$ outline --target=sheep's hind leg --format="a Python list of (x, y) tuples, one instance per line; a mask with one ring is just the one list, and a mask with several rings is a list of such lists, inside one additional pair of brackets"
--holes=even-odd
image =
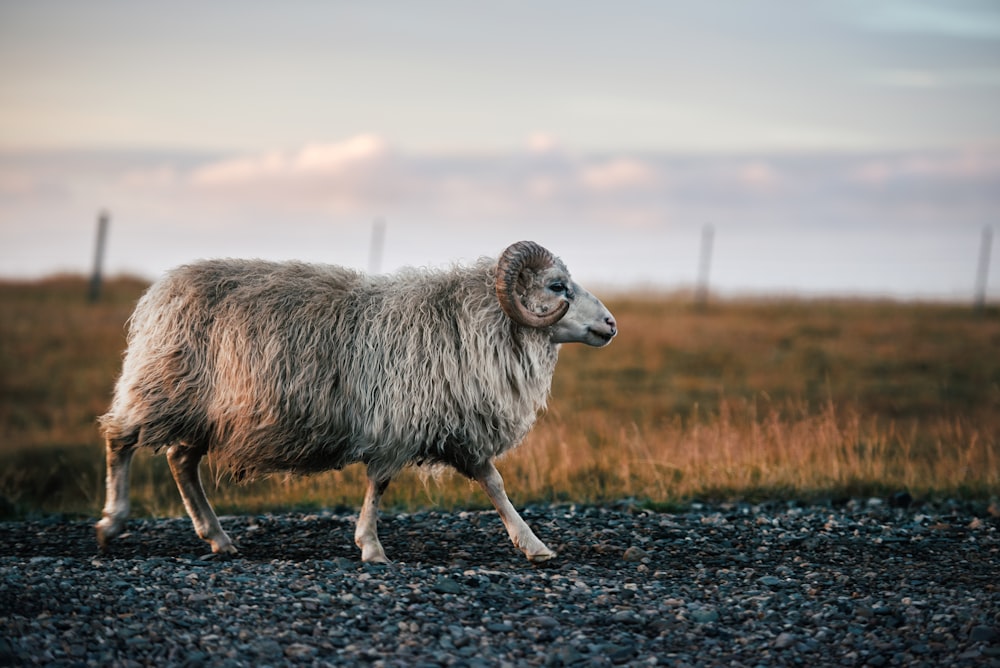
[(389, 480), (377, 480), (368, 475), (366, 494), (356, 527), (355, 536), (355, 543), (362, 551), (362, 561), (373, 563), (389, 563), (377, 534), (378, 509), (381, 497), (387, 488)]
[(167, 450), (167, 459), (184, 504), (199, 537), (210, 543), (214, 553), (236, 554), (237, 550), (229, 537), (222, 528), (204, 492), (199, 471), (199, 463), (205, 451), (190, 446), (174, 445)]
[(110, 439), (106, 440), (106, 499), (101, 519), (96, 525), (97, 541), (101, 550), (106, 550), (111, 540), (122, 533), (130, 510), (129, 491), (129, 474), (132, 457), (134, 453), (134, 444)]
[(530, 561), (537, 563), (547, 561), (555, 557), (556, 553), (547, 547), (534, 533), (521, 517), (511, 503), (505, 491), (503, 479), (492, 462), (488, 462), (474, 477), (484, 490), (496, 509), (502, 520), (514, 545), (520, 549)]

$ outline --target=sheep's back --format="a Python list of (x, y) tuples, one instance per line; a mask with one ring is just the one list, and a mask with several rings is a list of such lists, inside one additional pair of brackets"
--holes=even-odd
[(295, 263), (283, 264), (245, 260), (213, 260), (182, 266), (168, 273), (143, 295), (129, 321), (128, 345), (111, 410), (101, 420), (106, 436), (158, 447), (179, 442), (208, 447), (220, 425), (214, 419), (226, 398), (234, 400), (225, 414), (235, 415), (248, 406), (248, 397), (263, 384), (254, 382), (253, 373), (266, 352), (277, 344), (275, 335), (286, 324), (303, 322), (292, 314), (306, 306), (330, 302), (360, 280), (358, 273), (336, 267), (319, 268)]

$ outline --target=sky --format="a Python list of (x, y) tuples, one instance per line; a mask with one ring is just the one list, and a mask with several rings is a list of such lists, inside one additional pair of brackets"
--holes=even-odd
[[(710, 283), (719, 293), (868, 295), (971, 300), (984, 230), (1000, 228), (1000, 3), (960, 0), (671, 1), (503, 3), (431, 2), (149, 2), (0, 0), (0, 278), (33, 278), (57, 272), (90, 272), (98, 212), (111, 216), (105, 271), (154, 278), (170, 267), (204, 257), (245, 256), (327, 262), (387, 272), (402, 266), (442, 266), (498, 253), (516, 239), (533, 238), (563, 257), (577, 280), (590, 287), (686, 289), (696, 281), (704, 229), (713, 229)], [(373, 221), (385, 224), (385, 247), (378, 267), (369, 266)], [(988, 296), (1000, 300), (1000, 243), (994, 243)]]

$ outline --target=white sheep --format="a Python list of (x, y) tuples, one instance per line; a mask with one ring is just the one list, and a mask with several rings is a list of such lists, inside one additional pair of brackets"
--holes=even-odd
[(601, 348), (618, 333), (614, 318), (599, 300), (573, 282), (563, 262), (534, 242), (517, 242), (497, 259), (444, 271), (407, 270), (392, 276), (369, 276), (337, 266), (234, 260), (204, 261), (175, 269), (148, 289), (132, 315), (125, 358), (110, 411), (99, 419), (106, 439), (107, 498), (96, 532), (102, 549), (122, 531), (129, 512), (128, 483), (130, 462), (136, 446), (166, 448), (169, 465), (196, 531), (217, 553), (237, 552), (206, 498), (199, 475), (199, 460), (208, 453), (239, 480), (280, 471), (304, 473), (335, 469), (361, 461), (367, 466), (368, 486), (354, 535), (365, 562), (387, 562), (376, 528), (379, 500), (393, 476), (409, 464), (448, 464), (479, 483), (497, 510), (514, 544), (532, 561), (546, 561), (556, 554), (537, 538), (510, 503), (493, 459), (519, 444), (546, 403), (560, 343), (580, 342)]

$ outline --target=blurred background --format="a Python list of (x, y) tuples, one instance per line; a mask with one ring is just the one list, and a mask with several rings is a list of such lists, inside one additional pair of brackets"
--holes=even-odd
[[(105, 270), (152, 279), (171, 266), (210, 255), (294, 258), (389, 271), (404, 265), (440, 265), (497, 253), (513, 239), (534, 238), (563, 257), (579, 281), (597, 287), (685, 287), (697, 282), (706, 241), (711, 241), (711, 288), (725, 294), (849, 295), (972, 300), (985, 233), (1000, 220), (1000, 6), (993, 2), (924, 0), (706, 3), (693, 1), (500, 3), (390, 2), (20, 2), (1, 0), (0, 13), (0, 278), (34, 278), (58, 272), (89, 273), (98, 212), (110, 213)], [(384, 248), (374, 259), (369, 250), (375, 220), (384, 223)]]
[[(548, 411), (520, 448), (501, 463), (516, 503), (637, 498), (661, 505), (692, 498), (830, 498), (896, 494), (996, 498), (1000, 481), (1000, 270), (988, 271), (1000, 209), (1000, 3), (971, 0), (905, 0), (543, 2), (152, 2), (0, 0), (0, 517), (45, 512), (98, 513), (103, 497), (104, 460), (95, 418), (106, 410), (125, 344), (124, 324), (144, 287), (169, 267), (203, 257), (243, 256), (328, 262), (381, 272), (495, 256), (512, 241), (534, 238), (564, 258), (576, 279), (603, 298), (622, 326), (619, 338), (606, 352), (565, 346)], [(339, 472), (239, 487), (213, 472), (209, 496), (224, 511), (360, 503), (365, 483), (357, 466)], [(136, 514), (183, 514), (164, 459), (143, 455), (132, 473)], [(385, 507), (476, 506), (486, 498), (457, 477), (437, 485), (395, 484)], [(103, 258), (107, 279), (100, 299), (86, 300), (100, 216), (109, 221)]]

